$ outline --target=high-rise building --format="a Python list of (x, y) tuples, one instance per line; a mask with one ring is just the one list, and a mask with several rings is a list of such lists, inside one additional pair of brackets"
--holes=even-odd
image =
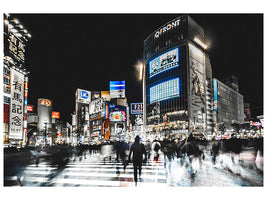
[(208, 54), (206, 50), (207, 46), (207, 40), (203, 28), (196, 23), (189, 15), (184, 15), (174, 19), (160, 27), (149, 36), (144, 42), (144, 49), (143, 58), (145, 67), (144, 88), (144, 115), (146, 130), (147, 134), (156, 135), (159, 137), (169, 135), (173, 137), (177, 137), (181, 134), (187, 134), (192, 133), (196, 135), (201, 134), (212, 134), (213, 103), (212, 88), (212, 70)]
[(238, 78), (236, 76), (232, 75), (229, 75), (231, 76), (226, 76), (228, 77), (224, 78), (222, 82), (229, 87), (238, 92), (239, 92)]
[(244, 105), (243, 96), (234, 89), (228, 86), (222, 82), (216, 79), (212, 79), (214, 80), (214, 96), (215, 102), (216, 102), (214, 106), (216, 113), (216, 120), (217, 124), (224, 123), (226, 127), (231, 128), (231, 124), (235, 123), (240, 124), (244, 123), (245, 114), (244, 113)]

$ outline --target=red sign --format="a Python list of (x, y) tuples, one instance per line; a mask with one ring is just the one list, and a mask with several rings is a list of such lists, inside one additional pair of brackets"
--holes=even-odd
[(25, 89), (28, 89), (28, 82), (25, 82)]
[(52, 111), (52, 118), (60, 119), (60, 114), (61, 113), (57, 112)]
[(32, 112), (33, 112), (33, 106), (29, 105), (27, 105), (27, 111)]
[(8, 123), (9, 121), (9, 105), (8, 104), (4, 104), (4, 123)]

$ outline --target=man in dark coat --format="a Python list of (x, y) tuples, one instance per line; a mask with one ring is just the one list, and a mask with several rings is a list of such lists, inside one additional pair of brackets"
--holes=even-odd
[[(138, 136), (136, 136), (135, 141), (132, 146), (131, 146), (128, 160), (130, 161), (131, 160), (131, 156), (133, 153), (133, 160), (132, 158), (134, 169), (134, 177), (135, 185), (137, 185), (137, 169), (139, 169), (139, 179), (141, 175), (142, 165), (143, 160), (145, 163), (147, 159), (147, 157), (145, 147), (140, 141), (140, 137)], [(143, 159), (143, 153), (145, 157), (144, 161)]]

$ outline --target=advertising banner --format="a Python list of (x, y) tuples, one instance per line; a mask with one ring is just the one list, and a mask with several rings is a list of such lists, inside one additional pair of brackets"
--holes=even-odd
[(89, 109), (89, 114), (91, 115), (97, 113), (102, 112), (105, 106), (103, 103), (103, 99), (102, 98), (98, 98), (98, 99), (93, 100), (95, 101), (90, 102)]
[(10, 86), (11, 86), (10, 110), (10, 115), (9, 134), (9, 139), (15, 139), (22, 140), (23, 138), (23, 130), (24, 102), (24, 75), (11, 68), (10, 70), (11, 78)]
[(78, 103), (85, 103), (89, 104), (87, 103), (91, 102), (91, 92), (86, 90), (81, 89), (77, 89), (76, 92), (76, 98)]
[(33, 106), (31, 105), (27, 105), (27, 111), (29, 112), (33, 112)]
[(58, 112), (52, 111), (52, 118), (59, 119), (60, 119), (60, 113)]
[(91, 94), (91, 101), (92, 101), (101, 97), (101, 92), (99, 91), (92, 91)]
[(110, 101), (110, 91), (101, 91), (101, 97), (102, 97), (104, 101)]
[(213, 79), (214, 91), (214, 110), (217, 111), (218, 111), (218, 96), (217, 83), (217, 79)]
[(77, 126), (77, 115), (72, 115), (72, 126)]
[(166, 70), (179, 66), (179, 48), (175, 48), (155, 58), (149, 62), (149, 76), (150, 78)]
[(143, 103), (131, 103), (131, 114), (143, 114)]
[(125, 81), (110, 81), (110, 98), (125, 98)]
[(189, 126), (193, 127), (194, 131), (196, 131), (203, 132), (205, 128), (205, 117), (206, 103), (205, 82), (206, 76), (205, 59), (205, 55), (199, 48), (192, 44), (189, 44), (189, 55), (190, 85), (189, 83), (190, 89), (189, 98), (191, 99), (190, 102), (189, 110), (191, 118), (192, 119)]

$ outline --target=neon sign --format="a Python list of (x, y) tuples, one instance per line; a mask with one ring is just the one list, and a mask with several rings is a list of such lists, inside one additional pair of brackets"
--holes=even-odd
[(42, 100), (40, 103), (40, 105), (44, 105), (48, 107), (48, 106), (52, 106), (50, 105), (52, 104), (50, 100)]
[(155, 38), (157, 39), (158, 38), (164, 33), (174, 29), (180, 25), (180, 21), (182, 20), (179, 19), (174, 19), (176, 20), (172, 21), (165, 26), (161, 28), (157, 31), (155, 32), (154, 37)]

